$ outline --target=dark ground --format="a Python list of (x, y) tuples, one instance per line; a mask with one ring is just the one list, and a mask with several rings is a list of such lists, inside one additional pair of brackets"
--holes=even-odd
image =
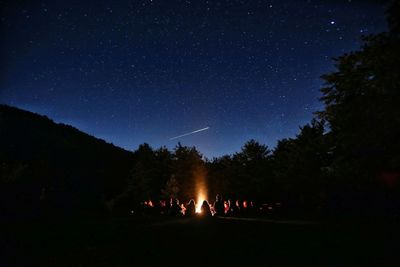
[(134, 218), (123, 219), (71, 222), (60, 221), (56, 222), (41, 222), (2, 224), (1, 239), (0, 266), (167, 266), (176, 265), (219, 266), (223, 265), (234, 266), (400, 266), (399, 253), (400, 243), (398, 226), (393, 223), (375, 224), (363, 222), (353, 223), (331, 223), (305, 224), (294, 222), (248, 221), (244, 220), (212, 218), (208, 219), (195, 218), (191, 219), (161, 218)]

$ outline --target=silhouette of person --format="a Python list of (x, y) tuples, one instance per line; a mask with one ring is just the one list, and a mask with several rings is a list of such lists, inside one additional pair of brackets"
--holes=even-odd
[(225, 215), (225, 211), (224, 202), (222, 199), (221, 195), (217, 194), (216, 197), (216, 201), (214, 203), (214, 207), (215, 215), (218, 216), (223, 216)]
[(239, 216), (243, 216), (243, 209), (242, 202), (238, 199), (237, 201), (236, 199), (235, 205), (237, 209), (237, 215)]
[(187, 205), (186, 207), (186, 211), (185, 215), (189, 217), (191, 217), (195, 215), (195, 202), (192, 198)]
[(249, 203), (247, 200), (243, 200), (243, 202), (239, 202), (241, 210), (241, 215), (245, 217), (249, 216), (250, 212)]
[(179, 200), (177, 199), (171, 198), (170, 203), (171, 203), (169, 211), (169, 214), (172, 216), (178, 216), (182, 215), (181, 210), (181, 208), (179, 204)]
[(256, 212), (257, 214), (257, 210), (255, 206), (253, 201), (249, 201), (251, 202), (248, 202), (248, 212), (249, 216), (252, 216), (253, 217), (257, 215)]
[(225, 215), (228, 215), (230, 207), (229, 206), (229, 202), (228, 201), (224, 201), (224, 211)]
[(212, 215), (209, 203), (205, 200), (204, 200), (201, 207), (201, 214), (204, 216), (212, 216)]
[(164, 215), (168, 215), (169, 213), (170, 206), (170, 202), (166, 200), (160, 200), (159, 206), (160, 208), (160, 214)]
[(229, 216), (238, 216), (239, 214), (239, 208), (233, 201), (229, 199), (228, 202), (228, 208), (229, 206), (227, 214)]

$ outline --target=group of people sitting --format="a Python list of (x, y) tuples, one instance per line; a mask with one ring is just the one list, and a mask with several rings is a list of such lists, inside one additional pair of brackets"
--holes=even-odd
[(158, 203), (156, 205), (150, 200), (143, 202), (142, 212), (147, 213), (167, 215), (174, 216), (182, 216), (191, 217), (199, 215), (204, 216), (243, 216), (250, 215), (256, 212), (256, 208), (252, 201), (243, 200), (243, 201), (235, 200), (237, 201), (227, 200), (223, 200), (221, 195), (217, 194), (215, 202), (211, 204), (206, 200), (203, 201), (200, 209), (196, 211), (196, 204), (194, 199), (192, 199), (186, 204), (180, 204), (178, 199), (172, 198), (168, 201), (162, 200)]

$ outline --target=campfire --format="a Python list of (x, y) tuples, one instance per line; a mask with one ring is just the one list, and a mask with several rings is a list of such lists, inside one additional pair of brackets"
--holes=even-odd
[(199, 190), (198, 195), (196, 201), (196, 213), (201, 213), (201, 207), (204, 200), (206, 200), (206, 193), (205, 195), (204, 190)]
[(195, 187), (196, 193), (197, 191), (196, 203), (195, 212), (198, 214), (202, 213), (201, 212), (201, 207), (204, 200), (207, 200), (207, 186), (205, 176), (206, 178), (206, 173), (204, 168), (200, 167), (199, 166), (194, 173)]

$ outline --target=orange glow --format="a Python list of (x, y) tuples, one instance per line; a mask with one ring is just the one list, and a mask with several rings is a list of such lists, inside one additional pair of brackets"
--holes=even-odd
[(201, 212), (201, 207), (204, 200), (207, 200), (207, 192), (205, 179), (206, 175), (205, 169), (202, 167), (198, 167), (194, 173), (195, 183), (195, 189), (197, 193), (196, 200), (196, 213), (200, 214)]
[(196, 213), (201, 213), (201, 207), (204, 200), (206, 200), (206, 195), (204, 193), (204, 189), (203, 191), (202, 189), (198, 191), (198, 194), (196, 204)]

